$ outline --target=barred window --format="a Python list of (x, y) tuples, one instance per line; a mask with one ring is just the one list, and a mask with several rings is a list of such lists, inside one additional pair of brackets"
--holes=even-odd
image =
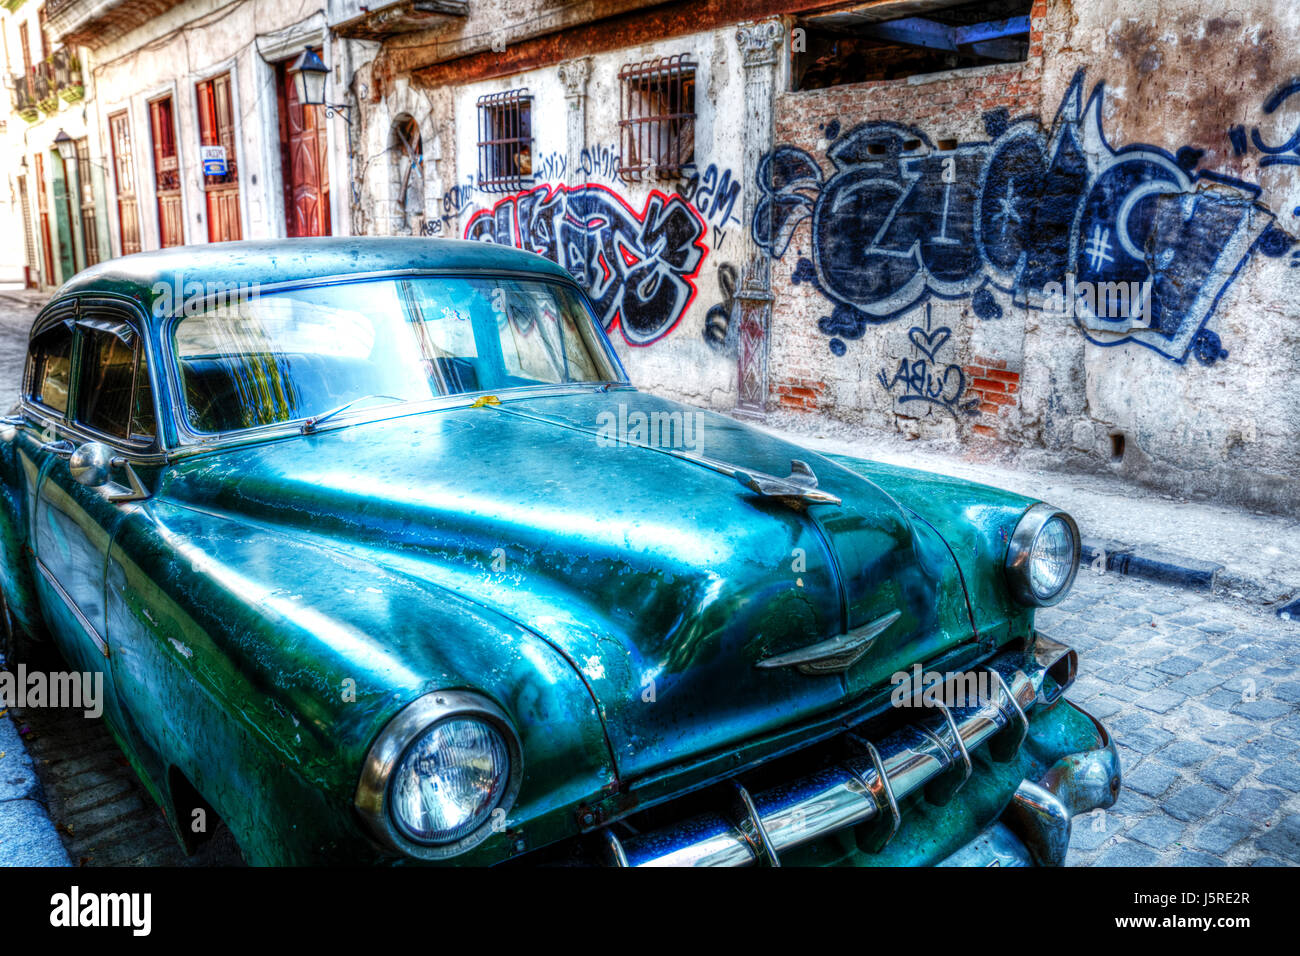
[(623, 66), (619, 74), (621, 90), (621, 153), (618, 174), (626, 182), (675, 179), (682, 175), (683, 168), (694, 163), (695, 83), (697, 64), (681, 53), (674, 56)]
[(514, 192), (532, 183), (532, 157), (531, 96), (526, 88), (481, 96), (477, 102), (479, 130), (478, 144), (479, 158), (478, 187), (488, 192)]

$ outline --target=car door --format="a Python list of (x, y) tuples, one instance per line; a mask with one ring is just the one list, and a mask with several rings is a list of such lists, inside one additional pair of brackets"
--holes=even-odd
[[(100, 670), (112, 651), (107, 639), (105, 584), (107, 554), (115, 532), (137, 496), (131, 493), (130, 460), (150, 454), (156, 446), (154, 405), (147, 358), (139, 334), (128, 313), (113, 306), (83, 306), (73, 323), (74, 341), (69, 412), (60, 432), (60, 446), (47, 445), (51, 459), (43, 464), (35, 508), (32, 539), (38, 574), (47, 590), (45, 604), (49, 616), (62, 619), (56, 629), (69, 662), (87, 671)], [(112, 481), (89, 487), (74, 478), (70, 452), (98, 444), (111, 464)]]

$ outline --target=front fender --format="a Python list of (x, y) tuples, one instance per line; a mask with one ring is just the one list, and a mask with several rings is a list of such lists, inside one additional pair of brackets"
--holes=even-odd
[(593, 698), (579, 675), (559, 653), (531, 631), (449, 592), (307, 539), (155, 500), (127, 517), (111, 549), (107, 585), (109, 658), (138, 762), (160, 793), (169, 766), (178, 767), (230, 826), (250, 862), (286, 864), (380, 860), (385, 853), (368, 839), (351, 805), (365, 752), (386, 722), (411, 700), (435, 690), (470, 689), (486, 695), (506, 712), (519, 732), (524, 758), (523, 785), (505, 828), (455, 862), (490, 863), (576, 831), (572, 808), (602, 794), (616, 778)]
[(1033, 627), (1033, 610), (1015, 603), (1005, 582), (1004, 564), (1010, 537), (1018, 521), (1037, 500), (961, 479), (844, 456), (829, 456), (876, 483), (919, 518), (934, 528), (950, 547), (961, 570), (976, 631), (983, 642), (996, 647), (1015, 639), (1027, 640)]

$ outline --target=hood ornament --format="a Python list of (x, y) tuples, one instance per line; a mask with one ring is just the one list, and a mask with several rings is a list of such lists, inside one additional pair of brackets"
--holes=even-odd
[(796, 667), (802, 673), (813, 676), (843, 673), (869, 652), (877, 637), (901, 617), (901, 611), (896, 610), (865, 625), (833, 638), (804, 648), (760, 660), (755, 666), (761, 668)]
[(732, 466), (732, 475), (744, 486), (762, 496), (815, 503), (842, 504), (839, 497), (818, 489), (818, 479), (812, 469), (805, 461), (791, 460), (791, 474), (785, 478)]

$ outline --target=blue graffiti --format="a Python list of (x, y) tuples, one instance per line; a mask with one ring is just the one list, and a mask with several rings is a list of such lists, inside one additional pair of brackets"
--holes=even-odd
[(1144, 313), (1135, 308), (1101, 314), (1083, 301), (1070, 312), (1086, 339), (1104, 347), (1135, 342), (1181, 364), (1191, 355), (1207, 365), (1226, 356), (1217, 339), (1202, 334), (1221, 297), (1253, 250), (1281, 256), (1291, 245), (1258, 202), (1259, 187), (1195, 168), (1202, 152), (1185, 146), (1174, 155), (1147, 144), (1112, 148), (1102, 130), (1103, 84), (1098, 83), (1085, 104), (1083, 70), (1076, 74), (1049, 131), (1033, 118), (1010, 121), (1004, 109), (985, 115), (989, 140), (939, 150), (921, 129), (889, 122), (866, 122), (836, 137), (826, 153), (834, 170), (827, 176), (812, 154), (784, 145), (763, 158), (758, 169), (759, 200), (752, 225), (755, 241), (773, 257), (785, 256), (798, 229), (808, 222), (810, 252), (797, 263), (792, 280), (811, 284), (832, 303), (832, 313), (818, 321), (835, 354), (842, 354), (844, 339), (861, 338), (867, 327), (897, 319), (930, 299), (970, 298), (977, 317), (993, 321), (1004, 314), (995, 292), (1037, 310), (1051, 302), (1050, 285), (1064, 286), (1069, 275), (1093, 285), (1151, 282), (1152, 293)]
[(708, 223), (714, 226), (716, 235), (733, 223), (740, 223), (740, 218), (735, 208), (741, 194), (741, 183), (739, 179), (733, 179), (731, 170), (721, 168), (712, 162), (701, 172), (692, 165), (685, 168), (683, 182), (676, 188), (676, 192), (695, 206)]
[[(1300, 165), (1300, 126), (1296, 129), (1286, 141), (1280, 144), (1273, 144), (1266, 142), (1258, 127), (1252, 127), (1248, 138), (1244, 126), (1237, 125), (1229, 128), (1228, 135), (1235, 154), (1241, 156), (1248, 152), (1250, 143), (1264, 155), (1259, 164), (1261, 168), (1273, 165)], [(1292, 96), (1300, 91), (1300, 78), (1293, 78), (1275, 89), (1264, 102), (1262, 108), (1265, 115), (1272, 115)]]
[[(876, 378), (885, 390), (895, 395), (899, 403), (925, 402), (944, 408), (954, 416), (978, 414), (979, 398), (966, 396), (966, 375), (959, 365), (945, 362), (937, 356), (951, 338), (952, 330), (945, 326), (932, 328), (931, 306), (927, 305), (925, 327), (913, 326), (907, 335), (919, 357), (914, 359), (902, 358), (892, 376), (887, 369), (880, 369)], [(901, 390), (895, 394), (895, 386), (901, 385)]]

